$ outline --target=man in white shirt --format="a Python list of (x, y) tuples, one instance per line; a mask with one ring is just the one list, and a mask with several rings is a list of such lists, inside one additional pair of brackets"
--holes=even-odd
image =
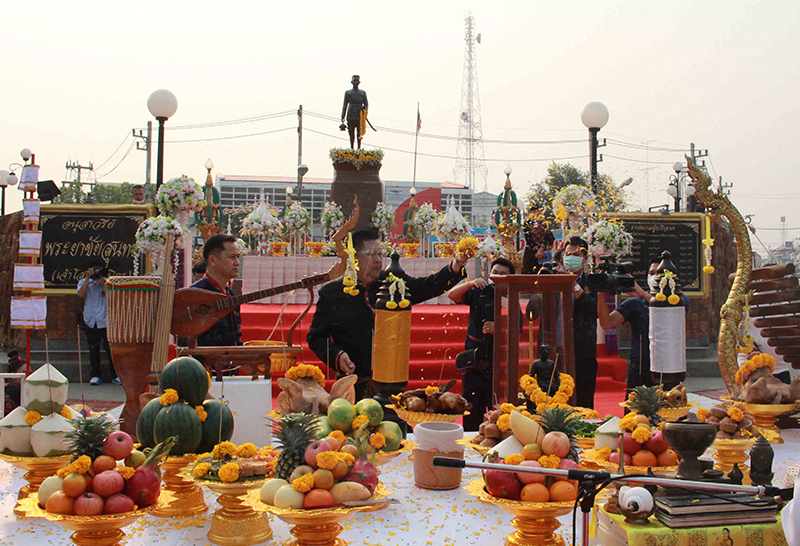
[(92, 266), (86, 271), (85, 277), (78, 282), (78, 295), (84, 299), (83, 321), (85, 325), (84, 329), (89, 346), (92, 377), (90, 381), (91, 386), (101, 384), (101, 344), (107, 355), (112, 375), (112, 383), (117, 385), (121, 384), (115, 370), (107, 337), (107, 318), (105, 284), (108, 269), (102, 266)]

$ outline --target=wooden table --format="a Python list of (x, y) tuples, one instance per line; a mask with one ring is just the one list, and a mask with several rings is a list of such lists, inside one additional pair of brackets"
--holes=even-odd
[(264, 371), (263, 377), (270, 380), (270, 355), (276, 353), (301, 355), (303, 350), (300, 346), (269, 346), (250, 345), (246, 346), (198, 347), (176, 347), (176, 356), (203, 356), (205, 367), (213, 370), (218, 381), (222, 380), (224, 370), (234, 367), (248, 367), (254, 379), (259, 377), (261, 367)]

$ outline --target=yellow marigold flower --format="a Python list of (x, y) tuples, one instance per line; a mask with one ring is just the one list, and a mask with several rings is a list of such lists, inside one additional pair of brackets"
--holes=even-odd
[(236, 456), (243, 458), (248, 458), (253, 456), (258, 452), (257, 447), (252, 443), (248, 442), (239, 446), (236, 451)]
[(229, 462), (222, 466), (219, 470), (218, 475), (221, 481), (229, 483), (235, 482), (239, 479), (240, 471), (239, 465), (233, 462)]
[(330, 451), (323, 452), (317, 453), (316, 458), (316, 463), (318, 467), (324, 469), (331, 470), (336, 467), (340, 460), (336, 452)]
[(115, 471), (119, 472), (126, 481), (133, 477), (136, 471), (136, 469), (132, 467), (124, 466), (117, 466)]
[(706, 421), (709, 415), (709, 410), (705, 408), (702, 407), (697, 410), (697, 417), (699, 421), (704, 422)]
[(231, 442), (226, 441), (219, 444), (215, 445), (212, 452), (213, 457), (220, 459), (226, 456), (230, 456), (231, 457), (235, 455), (237, 450), (237, 446)]
[(328, 435), (331, 437), (335, 439), (339, 442), (340, 445), (344, 444), (346, 438), (343, 432), (339, 430), (334, 430)]
[(337, 457), (349, 467), (353, 465), (355, 461), (355, 457), (351, 454), (344, 452), (336, 452)]
[(42, 418), (41, 414), (36, 411), (27, 411), (25, 417), (25, 421), (28, 425), (32, 426), (39, 422)]
[(357, 296), (360, 292), (358, 289), (354, 288), (350, 290), (349, 294), (352, 296)]
[(395, 302), (391, 300), (388, 300), (385, 305), (387, 309), (392, 310), (396, 309), (398, 306), (399, 305)]
[(353, 430), (357, 430), (362, 426), (368, 423), (369, 422), (369, 418), (365, 415), (358, 415), (353, 419), (352, 423), (352, 426)]
[(620, 428), (629, 432), (633, 431), (637, 423), (636, 418), (637, 412), (630, 412), (621, 419), (619, 423)]
[(523, 455), (519, 454), (512, 454), (504, 458), (504, 464), (511, 465), (518, 465), (525, 460)]
[(587, 419), (598, 419), (599, 417), (599, 412), (596, 410), (592, 409), (590, 410), (589, 410), (584, 413), (584, 417)]
[(163, 406), (168, 406), (177, 403), (179, 399), (176, 389), (168, 389), (160, 396), (160, 404)]
[(545, 403), (541, 402), (543, 403), (538, 403), (536, 407), (536, 411), (537, 413), (541, 413), (547, 409)]
[(666, 300), (668, 298), (662, 293), (660, 292), (656, 294), (656, 300), (662, 302)]
[(385, 446), (386, 442), (385, 438), (380, 432), (370, 435), (369, 440), (370, 445), (375, 449), (379, 450)]
[(211, 463), (199, 463), (193, 468), (192, 475), (197, 478), (205, 476), (209, 471), (211, 467)]
[(60, 415), (67, 419), (72, 419), (72, 413), (70, 409), (70, 408), (65, 405), (62, 408), (59, 412)]
[(510, 414), (512, 411), (516, 410), (516, 408), (513, 404), (507, 403), (503, 403), (500, 408), (502, 412)]
[(408, 299), (404, 298), (399, 302), (398, 306), (402, 309), (408, 308), (410, 304), (410, 302)]
[(501, 431), (506, 431), (510, 429), (510, 415), (505, 413), (500, 416), (497, 422), (497, 426), (499, 427)]
[(600, 459), (604, 460), (608, 460), (611, 453), (612, 453), (612, 449), (608, 447), (604, 447), (597, 451), (596, 456)]
[(739, 422), (743, 419), (744, 415), (741, 409), (736, 407), (732, 407), (727, 410), (727, 415), (734, 421)]
[(714, 273), (715, 269), (713, 266), (707, 265), (708, 266), (704, 266), (703, 269), (704, 273), (709, 274), (709, 275)]
[(649, 440), (651, 437), (651, 432), (649, 427), (645, 426), (639, 426), (633, 431), (632, 436), (637, 443), (642, 444)]
[(439, 387), (435, 386), (427, 386), (425, 389), (425, 394), (428, 395), (439, 392)]
[(260, 451), (260, 455), (265, 456), (269, 454), (271, 454), (275, 451), (275, 447), (271, 446), (264, 446)]
[(668, 303), (671, 305), (677, 305), (680, 301), (680, 297), (675, 294), (671, 294), (667, 299)]
[(195, 411), (197, 414), (201, 422), (205, 422), (207, 418), (207, 413), (202, 405), (199, 405), (195, 407)]
[(207, 452), (200, 454), (196, 457), (199, 459), (207, 458), (211, 458), (213, 456), (211, 452)]
[(72, 473), (84, 474), (91, 468), (92, 462), (90, 457), (86, 455), (82, 455), (77, 459), (66, 466), (58, 470), (57, 476), (63, 478)]
[(539, 390), (535, 393), (535, 399), (533, 400), (537, 405), (540, 404), (545, 403), (547, 400), (547, 396), (543, 391)]
[(312, 473), (308, 473), (294, 480), (291, 485), (294, 490), (302, 493), (306, 493), (311, 490), (314, 486), (315, 479)]
[(529, 418), (532, 418), (533, 416), (531, 413), (526, 410), (523, 410), (521, 413), (525, 416)]
[(543, 455), (537, 460), (542, 466), (544, 468), (551, 468), (558, 469), (561, 461), (561, 460), (558, 456), (552, 455)]

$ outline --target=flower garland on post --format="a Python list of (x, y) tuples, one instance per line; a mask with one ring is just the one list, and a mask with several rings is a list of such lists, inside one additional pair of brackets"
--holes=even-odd
[(355, 255), (356, 251), (353, 245), (352, 238), (352, 231), (348, 235), (348, 240), (345, 252), (348, 254), (345, 273), (343, 278), (344, 292), (352, 296), (358, 295), (360, 291), (357, 287), (357, 272), (359, 269), (355, 259)]
[(323, 210), (320, 217), (320, 223), (325, 232), (326, 240), (344, 223), (344, 215), (340, 206), (332, 201), (330, 201), (325, 203)]
[[(680, 297), (674, 293), (676, 290), (676, 283), (675, 278), (677, 275), (671, 271), (665, 270), (659, 284), (659, 290), (655, 297), (657, 301), (662, 302), (666, 300), (671, 305), (677, 305), (680, 301)], [(672, 293), (668, 298), (663, 292), (667, 285)]]
[(140, 225), (135, 235), (136, 245), (136, 258), (134, 266), (134, 275), (139, 276), (139, 256), (144, 253), (151, 253), (152, 258), (159, 272), (168, 262), (163, 254), (167, 235), (170, 231), (174, 235), (173, 255), (175, 259), (175, 268), (177, 272), (178, 260), (178, 250), (184, 248), (184, 234), (186, 230), (179, 222), (167, 216), (162, 215), (145, 219)]
[(704, 256), (705, 264), (702, 270), (707, 274), (712, 275), (715, 270), (712, 264), (712, 248), (715, 240), (711, 236), (711, 228), (710, 215), (706, 214), (705, 217), (705, 222), (706, 236), (702, 241), (704, 248)]
[(192, 178), (184, 175), (166, 181), (159, 187), (156, 197), (156, 204), (162, 214), (179, 215), (180, 221), (184, 228), (184, 241), (182, 246), (184, 253), (184, 273), (183, 284), (188, 287), (191, 283), (192, 258), (191, 254), (192, 246), (188, 230), (189, 212), (200, 212), (207, 204), (202, 187)]
[(376, 206), (376, 210), (371, 213), (371, 222), (372, 226), (378, 229), (382, 242), (389, 239), (389, 231), (395, 222), (395, 210), (393, 209), (384, 202), (378, 202)]
[(625, 230), (623, 225), (617, 221), (605, 219), (600, 219), (590, 225), (584, 233), (583, 237), (588, 243), (590, 252), (597, 256), (610, 254), (617, 256), (622, 256), (630, 254), (633, 242), (633, 237)]

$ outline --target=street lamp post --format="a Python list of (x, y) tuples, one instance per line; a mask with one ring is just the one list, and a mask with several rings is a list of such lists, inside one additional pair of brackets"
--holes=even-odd
[(303, 177), (307, 174), (308, 170), (308, 166), (304, 164), (300, 164), (297, 168), (298, 178), (298, 198), (302, 204), (302, 191)]
[(4, 170), (0, 170), (0, 188), (2, 191), (2, 200), (0, 206), (0, 216), (5, 216), (5, 197), (6, 189), (8, 182), (9, 171)]
[(674, 174), (669, 177), (670, 183), (667, 188), (667, 194), (674, 198), (674, 212), (680, 212), (681, 206), (682, 196), (686, 194), (686, 203), (684, 206), (687, 212), (695, 212), (696, 208), (696, 198), (694, 198), (695, 190), (694, 185), (686, 183), (685, 168), (682, 162), (676, 162), (673, 166)]
[(153, 92), (148, 99), (147, 104), (149, 112), (154, 116), (159, 123), (158, 133), (159, 139), (157, 157), (157, 175), (156, 190), (157, 192), (163, 182), (164, 133), (166, 120), (173, 116), (177, 110), (178, 104), (177, 99), (173, 93), (165, 89), (160, 89)]
[[(598, 142), (597, 135), (600, 129), (605, 126), (609, 118), (609, 113), (607, 107), (603, 104), (599, 102), (590, 102), (584, 108), (581, 114), (581, 122), (588, 128), (590, 133), (591, 179), (591, 188), (596, 195), (598, 191), (598, 177), (597, 168), (598, 158), (597, 149), (602, 146)], [(602, 145), (605, 146), (605, 138)], [(602, 161), (602, 154), (599, 159)]]

